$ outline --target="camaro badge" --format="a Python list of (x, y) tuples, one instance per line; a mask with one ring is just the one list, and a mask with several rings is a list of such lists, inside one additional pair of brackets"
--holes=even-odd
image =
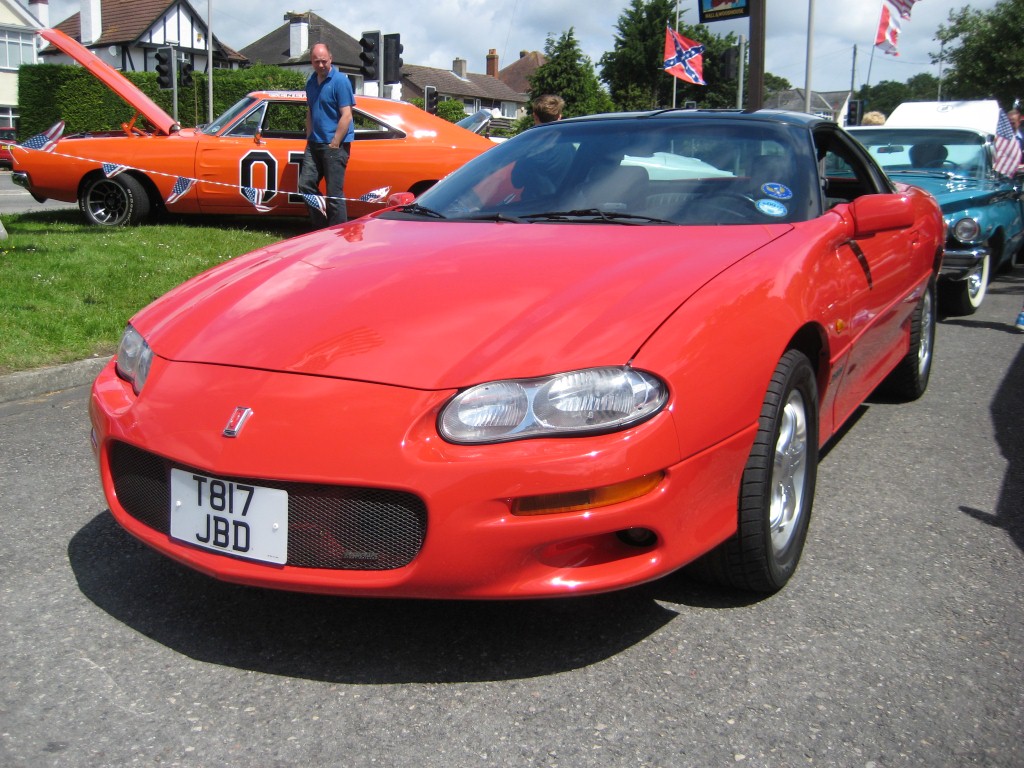
[(252, 408), (238, 406), (231, 415), (222, 433), (224, 437), (234, 438), (238, 436), (247, 421), (253, 414)]

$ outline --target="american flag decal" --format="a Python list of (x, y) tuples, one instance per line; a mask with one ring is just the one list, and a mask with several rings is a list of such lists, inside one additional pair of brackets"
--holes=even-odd
[(195, 179), (184, 177), (178, 177), (172, 189), (172, 190), (165, 203), (170, 204), (175, 202), (189, 191), (195, 183)]
[(390, 191), (390, 187), (386, 186), (371, 191), (359, 197), (358, 200), (362, 202), (376, 202), (386, 197)]
[(322, 215), (326, 216), (326, 202), (324, 196), (305, 193), (302, 196), (307, 205), (319, 211)]
[(267, 190), (250, 187), (242, 187), (242, 195), (253, 205), (258, 212), (267, 212), (273, 209), (270, 206), (264, 205), (263, 200)]
[(107, 178), (111, 178), (126, 170), (128, 166), (112, 163), (104, 162), (102, 165), (102, 169), (104, 174)]

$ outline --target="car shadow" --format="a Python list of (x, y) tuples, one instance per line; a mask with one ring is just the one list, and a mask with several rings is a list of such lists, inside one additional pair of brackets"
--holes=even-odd
[(1024, 551), (1024, 431), (1021, 427), (1024, 422), (1024, 347), (1017, 354), (995, 394), (990, 409), (997, 444), (1007, 463), (1006, 471), (994, 511), (982, 510), (966, 506), (959, 506), (961, 512), (983, 523), (1006, 530), (1019, 549)]
[(740, 608), (764, 598), (705, 586), (678, 573), (651, 584), (604, 595), (530, 601), (456, 601), (349, 598), (285, 592), (228, 584), (192, 571), (147, 548), (124, 531), (108, 511), (96, 516), (71, 538), (67, 554), (81, 592), (113, 618), (169, 648), (197, 660), (252, 671), (335, 683), (370, 684), (469, 682), (532, 678), (581, 668), (612, 657), (657, 632), (689, 607), (716, 609)]

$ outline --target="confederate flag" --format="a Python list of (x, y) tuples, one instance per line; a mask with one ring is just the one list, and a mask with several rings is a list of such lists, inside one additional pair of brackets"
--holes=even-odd
[(702, 58), (705, 48), (703, 44), (687, 39), (671, 28), (667, 26), (664, 50), (664, 62), (663, 67), (666, 72), (682, 80), (699, 85), (706, 85), (702, 75)]

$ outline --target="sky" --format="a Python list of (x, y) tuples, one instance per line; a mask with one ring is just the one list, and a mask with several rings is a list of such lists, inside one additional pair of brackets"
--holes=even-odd
[[(501, 69), (514, 62), (522, 51), (543, 51), (547, 37), (556, 39), (571, 28), (583, 52), (597, 65), (602, 54), (613, 48), (619, 16), (630, 6), (629, 0), (469, 0), (375, 0), (371, 2), (345, 2), (317, 0), (190, 0), (193, 7), (204, 19), (212, 6), (214, 36), (237, 51), (283, 25), (286, 12), (312, 11), (356, 38), (367, 29), (401, 34), (405, 63), (450, 69), (455, 58), (467, 60), (469, 72), (485, 73), (488, 49), (496, 49)], [(902, 82), (923, 71), (939, 77), (939, 66), (931, 63), (930, 54), (940, 53), (935, 31), (947, 20), (949, 12), (969, 4), (964, 0), (918, 0), (909, 20), (903, 20), (898, 56), (886, 55), (873, 47), (883, 0), (767, 0), (765, 71), (786, 79), (796, 88), (806, 84), (809, 10), (813, 6), (810, 88), (819, 91), (843, 90), (888, 80)], [(715, 35), (748, 35), (748, 20), (710, 22), (707, 29)], [(50, 23), (55, 25), (79, 9), (79, 0), (50, 0)], [(677, 0), (683, 24), (698, 24), (698, 0)], [(971, 6), (980, 10), (992, 9), (998, 0), (972, 0)]]

